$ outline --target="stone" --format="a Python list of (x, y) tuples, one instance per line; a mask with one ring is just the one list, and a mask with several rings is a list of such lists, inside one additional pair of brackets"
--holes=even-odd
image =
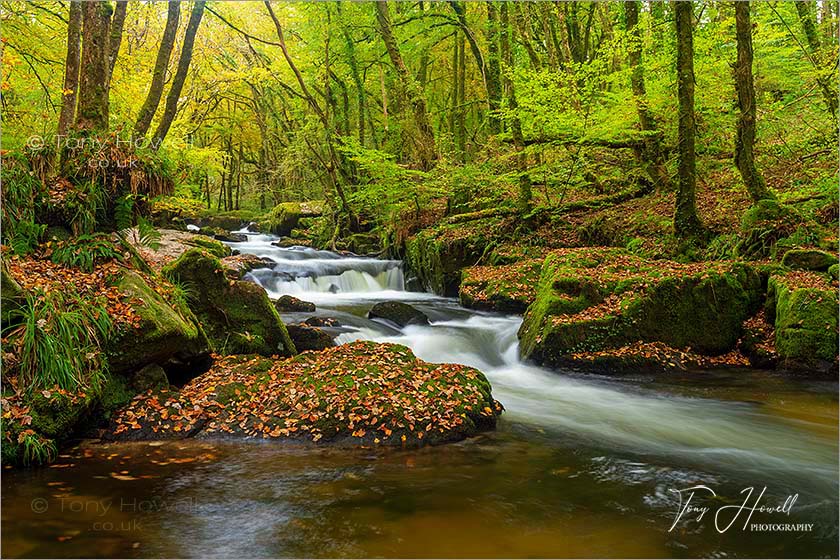
[(368, 313), (368, 317), (372, 319), (378, 318), (387, 320), (401, 327), (409, 325), (429, 325), (429, 318), (422, 312), (407, 304), (400, 302), (381, 302), (374, 305)]
[(791, 268), (818, 271), (826, 271), (832, 266), (838, 264), (838, 257), (830, 253), (814, 249), (791, 249), (785, 253), (782, 260), (782, 264)]
[(318, 328), (302, 324), (289, 324), (286, 327), (298, 353), (309, 350), (323, 350), (330, 347), (335, 346), (334, 336)]
[(293, 296), (289, 295), (283, 295), (274, 302), (275, 308), (280, 312), (314, 312), (316, 308), (315, 304), (310, 302), (304, 301)]

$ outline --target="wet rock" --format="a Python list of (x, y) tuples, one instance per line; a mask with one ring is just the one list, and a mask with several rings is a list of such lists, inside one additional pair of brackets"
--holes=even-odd
[(286, 327), (298, 353), (309, 350), (323, 350), (335, 346), (334, 336), (318, 328), (302, 324), (289, 324)]
[(334, 318), (328, 317), (311, 317), (302, 322), (304, 325), (315, 327), (339, 327), (340, 325), (339, 321)]
[(227, 267), (216, 257), (201, 249), (191, 249), (163, 269), (164, 274), (173, 279), (199, 287), (197, 295), (190, 303), (190, 307), (198, 318), (208, 337), (215, 352), (232, 354), (247, 353), (290, 356), (295, 354), (294, 346), (274, 306), (264, 290), (256, 284), (246, 281), (229, 279)]
[(164, 389), (169, 387), (169, 383), (167, 375), (163, 368), (156, 364), (149, 364), (132, 375), (130, 383), (132, 389), (139, 393), (149, 390)]
[(219, 241), (226, 242), (234, 242), (239, 243), (248, 241), (248, 237), (244, 234), (229, 232), (225, 232), (223, 233), (218, 233), (213, 235), (213, 238)]
[[(190, 437), (231, 437), (296, 440), (324, 443), (360, 445), (419, 446), (457, 441), (494, 428), (503, 407), (492, 398), (490, 383), (480, 371), (461, 365), (427, 363), (415, 357), (409, 349), (401, 345), (356, 342), (317, 352), (307, 352), (291, 359), (277, 361), (259, 356), (230, 356), (217, 361), (210, 370), (184, 386), (180, 392), (169, 391), (137, 398), (114, 416), (104, 437), (117, 440), (160, 439), (180, 439)], [(172, 414), (178, 414), (177, 422), (172, 420)]]
[(276, 241), (272, 242), (272, 246), (273, 245), (280, 248), (287, 248), (301, 246), (309, 246), (310, 244), (309, 240), (301, 239), (294, 239), (289, 237), (285, 237)]
[(791, 268), (818, 271), (826, 271), (833, 265), (837, 264), (838, 260), (837, 256), (827, 252), (814, 249), (793, 249), (786, 252), (782, 260), (782, 264)]
[(304, 301), (290, 295), (284, 295), (274, 302), (275, 308), (280, 312), (314, 312), (316, 308), (315, 304), (310, 302)]
[(253, 270), (269, 266), (273, 263), (269, 259), (265, 259), (249, 253), (237, 254), (221, 259), (222, 264), (231, 272), (227, 276), (237, 279), (241, 279), (249, 272)]
[(374, 305), (368, 313), (368, 317), (372, 319), (377, 318), (388, 320), (402, 327), (412, 324), (423, 325), (429, 324), (429, 319), (424, 313), (407, 304), (400, 302), (381, 302)]

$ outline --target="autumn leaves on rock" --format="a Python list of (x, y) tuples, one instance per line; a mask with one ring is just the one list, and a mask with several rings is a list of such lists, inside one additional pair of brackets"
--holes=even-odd
[(491, 397), (489, 384), (481, 372), (465, 366), (452, 364), (430, 364), (417, 359), (408, 348), (399, 345), (357, 342), (319, 352), (308, 352), (287, 360), (277, 361), (257, 356), (219, 357), (210, 371), (188, 384), (179, 392), (149, 392), (137, 397), (116, 416), (109, 430), (110, 437), (117, 439), (169, 439), (229, 436), (266, 439), (280, 438), (313, 442), (343, 442), (354, 444), (410, 446), (456, 441), (493, 427), (503, 407)]

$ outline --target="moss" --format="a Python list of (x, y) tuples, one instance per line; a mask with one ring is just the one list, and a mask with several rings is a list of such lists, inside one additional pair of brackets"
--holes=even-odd
[(759, 308), (763, 291), (761, 274), (745, 264), (708, 263), (704, 265), (685, 265), (664, 261), (645, 261), (618, 249), (587, 248), (579, 250), (565, 250), (550, 254), (543, 264), (535, 300), (526, 313), (519, 333), (521, 355), (549, 365), (561, 365), (573, 354), (617, 348), (637, 341), (658, 342), (707, 354), (722, 354), (734, 348), (742, 331), (742, 323)]
[(475, 265), (499, 243), (504, 235), (504, 225), (499, 218), (485, 218), (464, 223), (444, 224), (421, 231), (406, 241), (405, 260), (409, 267), (417, 276), (425, 288), (430, 289), (439, 295), (457, 296), (461, 278), (461, 269)]
[(164, 268), (164, 273), (187, 283), (200, 287), (200, 296), (191, 301), (190, 305), (205, 331), (215, 351), (229, 354), (252, 353), (290, 356), (296, 353), (293, 344), (279, 315), (264, 290), (254, 283), (238, 280), (228, 280), (224, 266), (218, 258), (199, 249), (190, 249)]
[(742, 217), (740, 228), (742, 241), (737, 246), (738, 255), (748, 258), (756, 258), (765, 257), (773, 253), (777, 242), (795, 232), (805, 221), (804, 217), (791, 207), (780, 203), (778, 201), (765, 199), (757, 202), (746, 211)]
[(296, 202), (285, 202), (277, 205), (264, 216), (259, 224), (260, 230), (272, 233), (279, 236), (289, 236), (294, 228), (297, 227), (301, 212), (301, 205)]
[(138, 369), (149, 363), (165, 363), (172, 358), (186, 360), (204, 355), (210, 347), (204, 332), (198, 325), (197, 320), (189, 309), (181, 305), (171, 305), (147, 283), (143, 277), (132, 271), (128, 271), (118, 280), (117, 287), (132, 300), (134, 312), (141, 318), (140, 327), (121, 334), (109, 342), (106, 349), (112, 371), (116, 373)]
[(821, 289), (810, 287), (800, 288), (782, 276), (772, 276), (768, 286), (768, 317), (774, 322), (776, 335), (776, 348), (780, 358), (787, 367), (804, 368), (820, 367), (836, 361), (838, 350), (838, 297), (835, 289)]
[(530, 259), (516, 264), (496, 266), (470, 267), (463, 269), (459, 293), (461, 305), (468, 308), (522, 314), (534, 301), (542, 263), (541, 259)]
[(786, 252), (782, 260), (782, 265), (794, 268), (818, 271), (826, 271), (832, 266), (838, 264), (838, 257), (828, 252), (812, 249), (793, 249)]
[(831, 265), (828, 270), (828, 275), (835, 280), (839, 280), (837, 279), (840, 278), (840, 265), (837, 264)]
[(223, 258), (231, 255), (232, 253), (231, 248), (219, 241), (203, 235), (195, 235), (183, 242), (187, 244), (196, 247), (204, 249), (214, 256), (219, 258)]
[(12, 315), (12, 311), (19, 308), (19, 301), (23, 291), (21, 287), (9, 273), (4, 261), (0, 261), (0, 312), (2, 323), (5, 326), (10, 320)]

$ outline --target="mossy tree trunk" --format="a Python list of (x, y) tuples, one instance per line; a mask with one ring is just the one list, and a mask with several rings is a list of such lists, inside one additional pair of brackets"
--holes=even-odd
[(110, 92), (110, 84), (115, 64), (120, 50), (122, 39), (124, 25), (127, 14), (127, 10), (128, 0), (118, 0), (116, 3), (113, 18), (111, 23), (109, 35), (107, 60), (108, 62), (106, 88)]
[(83, 30), (81, 65), (79, 82), (78, 105), (75, 125), (78, 130), (99, 131), (108, 131), (109, 104), (107, 84), (108, 76), (108, 47), (110, 23), (112, 12), (110, 3), (103, 0), (84, 2), (82, 14)]
[[(644, 76), (642, 53), (642, 39), (638, 22), (639, 18), (639, 2), (635, 0), (624, 3), (626, 28), (629, 41), (627, 52), (627, 61), (631, 68), (631, 87), (634, 95), (641, 131), (656, 131), (658, 126), (648, 105)], [(637, 150), (637, 155), (642, 161), (652, 182), (659, 188), (664, 189), (670, 188), (670, 180), (665, 163), (665, 159), (659, 138), (655, 137), (647, 141), (645, 146)]]
[(75, 117), (78, 84), (79, 80), (81, 47), (80, 45), (83, 10), (82, 2), (78, 0), (70, 1), (67, 38), (67, 51), (62, 102), (58, 127), (58, 136), (65, 136)]
[(157, 55), (148, 94), (140, 110), (134, 128), (135, 136), (144, 137), (150, 126), (159, 104), (163, 92), (165, 79), (171, 55), (177, 34), (180, 16), (180, 1), (173, 0), (168, 3), (167, 18), (165, 27)]
[(498, 113), (501, 103), (501, 69), (499, 51), (499, 19), (498, 14), (499, 8), (494, 2), (487, 2), (487, 31), (486, 36), (488, 48), (487, 80), (488, 109), (489, 107), (488, 124), (490, 134), (498, 134), (501, 130), (501, 123)]
[[(810, 52), (811, 61), (818, 73), (822, 70), (819, 66), (818, 58), (820, 53), (820, 42), (811, 8), (816, 3), (805, 1), (794, 2), (808, 45)], [(816, 79), (821, 88), (826, 105), (833, 118), (837, 118), (838, 101), (836, 92), (831, 83), (831, 79), (821, 76)], [(832, 69), (832, 74), (836, 73), (836, 63)]]
[(159, 147), (169, 130), (177, 112), (178, 104), (191, 62), (193, 49), (196, 35), (203, 16), (206, 0), (195, 0), (185, 34), (177, 69), (172, 81), (172, 85), (166, 99), (164, 113), (154, 135), (153, 146)]
[(756, 167), (754, 159), (754, 147), (756, 131), (756, 101), (752, 70), (753, 57), (752, 38), (752, 28), (750, 20), (750, 1), (736, 1), (735, 7), (737, 50), (737, 59), (734, 69), (734, 74), (740, 112), (737, 128), (737, 136), (735, 150), (735, 161), (749, 193), (754, 202), (764, 199), (774, 198)]
[[(530, 177), (527, 171), (527, 157), (524, 152), (524, 138), (522, 132), (520, 119), (517, 113), (518, 105), (513, 80), (506, 74), (504, 81), (507, 98), (507, 105), (512, 114), (510, 126), (514, 144), (517, 151), (517, 162), (519, 177), (519, 185), (517, 202), (519, 211), (523, 214), (528, 213), (532, 206), (532, 187)], [(510, 25), (508, 3), (502, 3), (500, 7), (501, 41), (502, 58), (507, 68), (513, 68), (513, 55), (511, 47), (513, 33)]]
[(414, 140), (417, 162), (421, 168), (427, 170), (432, 168), (437, 157), (433, 130), (430, 124), (424, 95), (405, 64), (401, 54), (397, 40), (393, 33), (387, 0), (377, 0), (376, 9), (378, 28), (390, 59), (396, 71), (408, 102), (412, 109), (416, 136)]
[(678, 176), (679, 180), (674, 220), (675, 234), (682, 239), (699, 237), (703, 230), (696, 208), (696, 166), (694, 96), (695, 81), (693, 59), (693, 1), (673, 0), (675, 16), (677, 44), (678, 101), (679, 109), (678, 135), (679, 167)]

